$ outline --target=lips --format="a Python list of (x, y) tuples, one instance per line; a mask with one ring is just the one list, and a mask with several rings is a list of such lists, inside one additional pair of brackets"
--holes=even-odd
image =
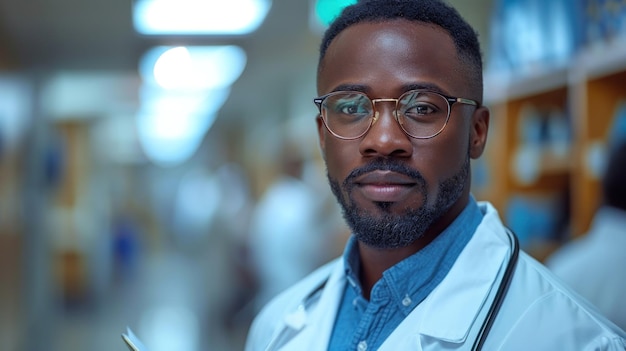
[(373, 171), (356, 178), (354, 182), (355, 186), (354, 190), (358, 192), (368, 200), (376, 202), (398, 202), (403, 200), (414, 193), (414, 189), (417, 184), (416, 180), (406, 175), (400, 173), (389, 171)]

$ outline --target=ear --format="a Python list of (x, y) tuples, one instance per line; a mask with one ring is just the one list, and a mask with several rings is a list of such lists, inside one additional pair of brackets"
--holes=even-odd
[(490, 112), (487, 107), (481, 106), (474, 113), (472, 117), (471, 122), (469, 153), (472, 159), (478, 159), (482, 154), (486, 145), (490, 116)]
[(325, 161), (326, 156), (325, 155), (325, 144), (326, 132), (326, 128), (322, 119), (321, 116), (318, 115), (316, 118), (317, 127), (319, 142), (322, 157)]

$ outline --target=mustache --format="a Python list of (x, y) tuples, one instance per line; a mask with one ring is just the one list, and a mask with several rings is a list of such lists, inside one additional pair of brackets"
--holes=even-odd
[(408, 167), (405, 163), (401, 162), (396, 159), (381, 158), (377, 158), (365, 165), (357, 168), (351, 171), (344, 181), (343, 184), (346, 189), (351, 189), (355, 183), (355, 179), (363, 175), (375, 171), (389, 171), (404, 175), (416, 181), (416, 183), (423, 185), (425, 184), (425, 180), (420, 172), (412, 168)]

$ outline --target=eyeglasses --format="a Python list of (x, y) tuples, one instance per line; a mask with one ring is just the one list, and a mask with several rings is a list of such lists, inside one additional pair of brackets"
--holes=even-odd
[(395, 102), (394, 117), (402, 129), (408, 136), (418, 139), (426, 139), (434, 137), (441, 133), (448, 122), (452, 105), (457, 102), (474, 106), (479, 106), (479, 102), (469, 99), (446, 96), (435, 92), (423, 90), (412, 90), (406, 92), (396, 99), (389, 98), (371, 99), (364, 93), (353, 91), (339, 91), (330, 93), (314, 99), (313, 102), (317, 105), (321, 117), (326, 127), (335, 137), (346, 140), (358, 139), (366, 134), (379, 117), (379, 113), (374, 106), (379, 102)]

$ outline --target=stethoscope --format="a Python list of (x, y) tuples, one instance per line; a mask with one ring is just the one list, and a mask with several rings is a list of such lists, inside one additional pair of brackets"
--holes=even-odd
[[(509, 239), (511, 248), (510, 255), (506, 268), (495, 295), (494, 299), (480, 328), (471, 350), (476, 351), (482, 350), (483, 345), (486, 340), (492, 326), (504, 300), (512, 279), (518, 259), (519, 253), (519, 243), (517, 237), (508, 227), (506, 231)], [(296, 334), (303, 325), (298, 324), (294, 326), (285, 326), (281, 332), (275, 337), (272, 340), (265, 350), (266, 351), (276, 350), (282, 346)], [(306, 314), (306, 309), (312, 305), (314, 301), (320, 297), (322, 291), (326, 284), (327, 280), (325, 280), (307, 295), (294, 314), (294, 316), (302, 316), (303, 319)]]
[(517, 237), (510, 229), (506, 228), (506, 232), (510, 241), (511, 251), (508, 263), (505, 271), (495, 296), (472, 347), (472, 351), (476, 351), (481, 350), (503, 302), (512, 279), (518, 259), (519, 253), (519, 243)]

